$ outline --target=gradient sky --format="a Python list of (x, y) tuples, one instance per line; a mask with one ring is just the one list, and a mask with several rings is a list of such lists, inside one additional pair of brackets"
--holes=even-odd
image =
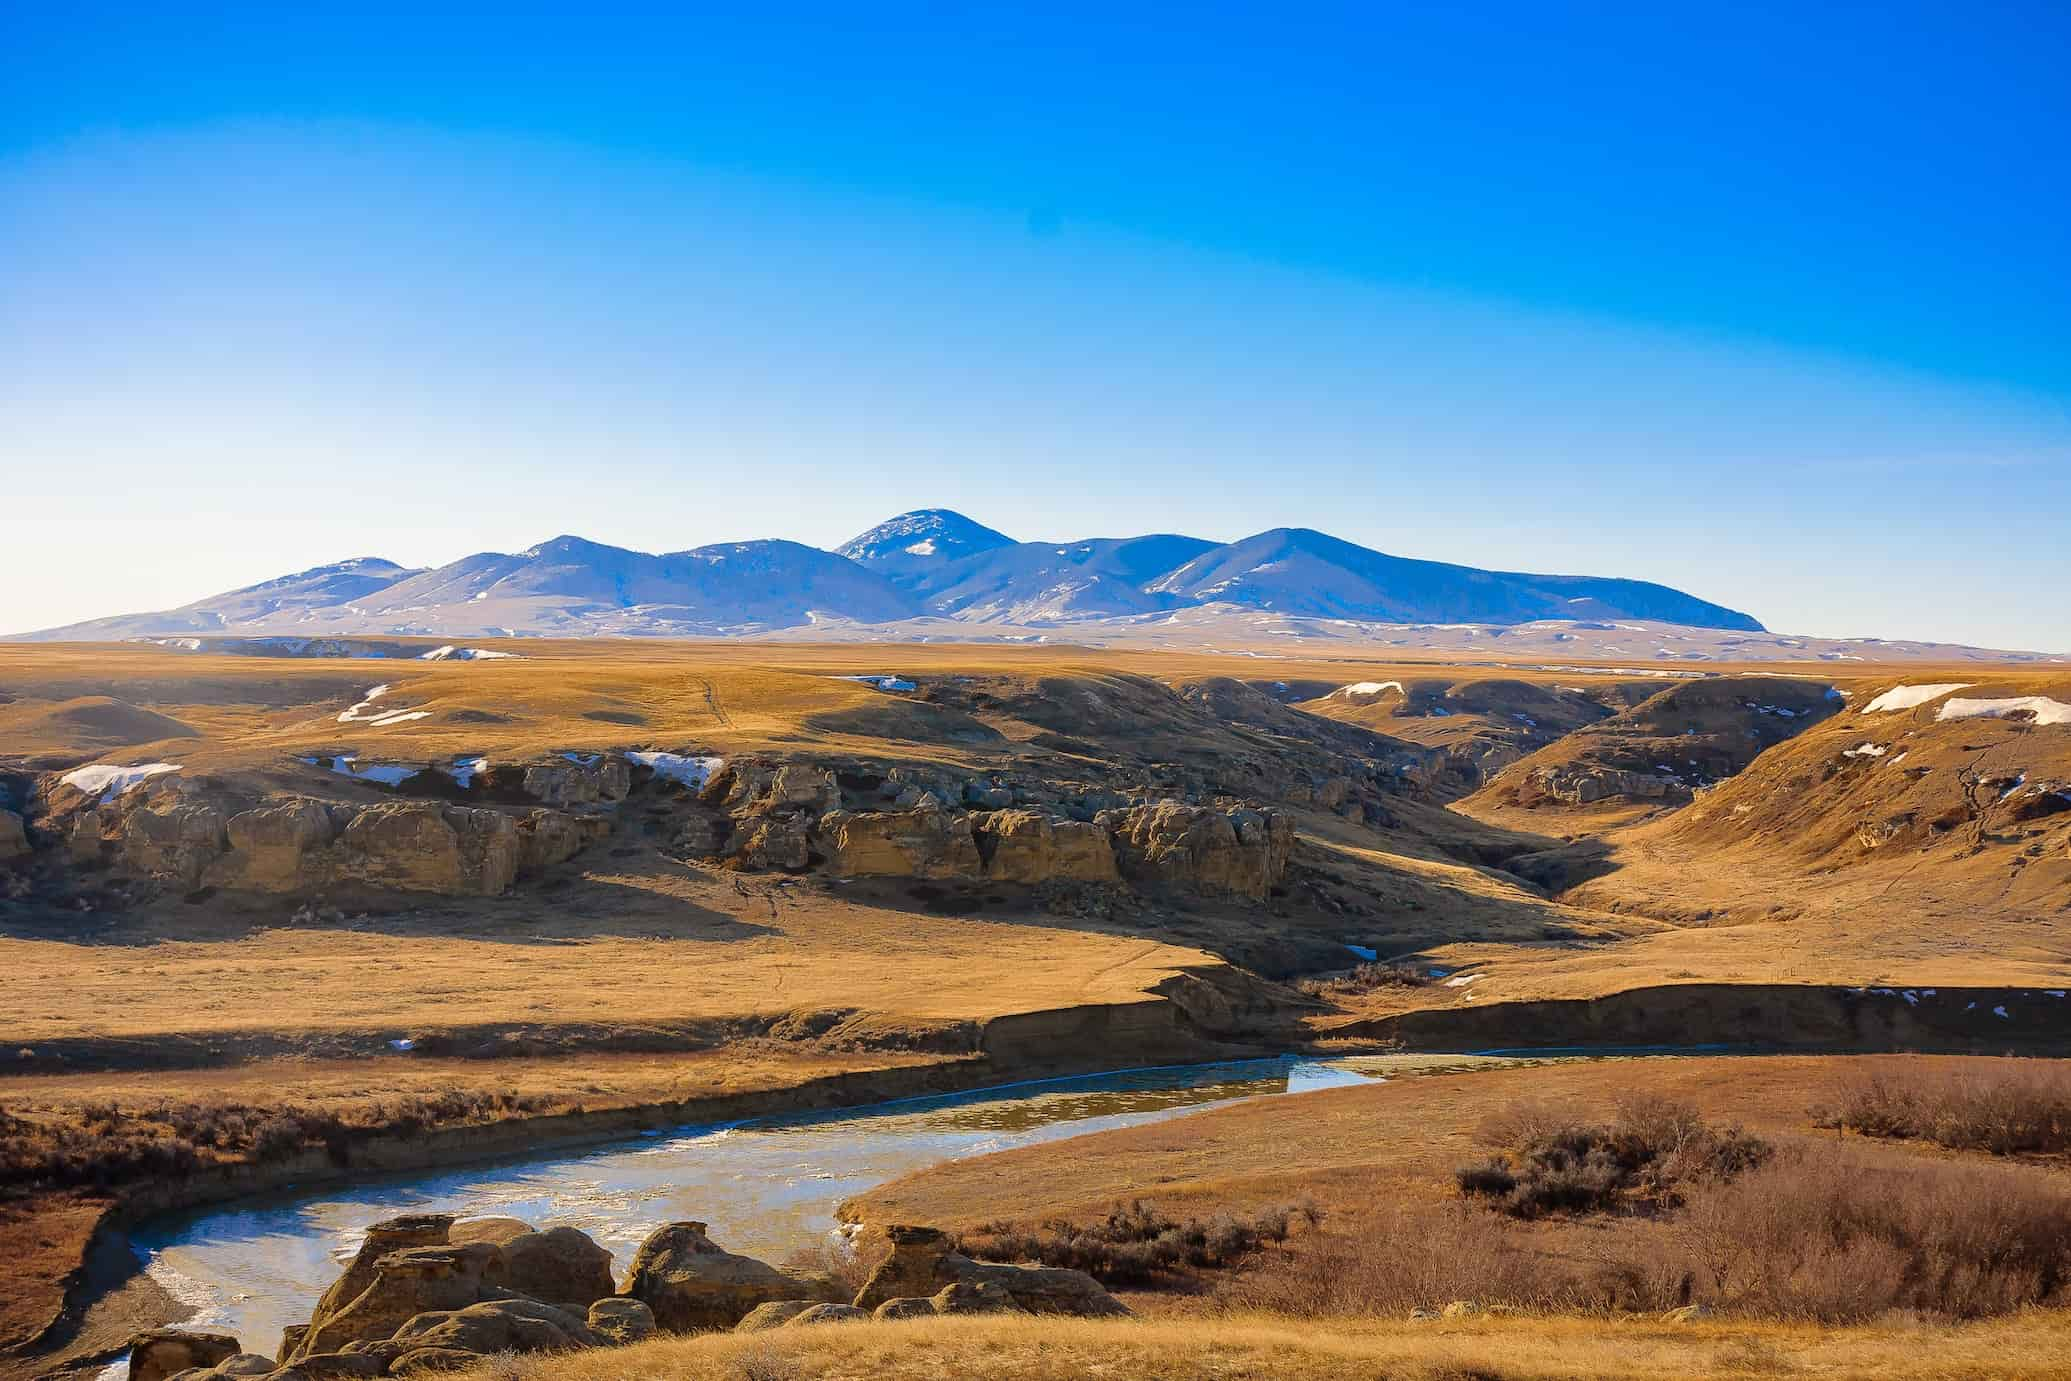
[(1314, 526), (1394, 553), (1495, 567), (1649, 577), (1752, 612), (1776, 629), (2071, 650), (2071, 19), (2063, 4), (1335, 6), (685, 6), (39, 5), (0, 0), (0, 513), (10, 549), (0, 631), (162, 606), (351, 554), (426, 565), (569, 533), (653, 551), (766, 535), (832, 545), (902, 508), (947, 505), (1025, 539), (1177, 530), (1225, 540), (1275, 525)]

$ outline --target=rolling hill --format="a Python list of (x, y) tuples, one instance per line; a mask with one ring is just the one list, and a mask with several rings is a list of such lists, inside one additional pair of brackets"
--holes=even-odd
[[(910, 623), (931, 619), (995, 629), (1129, 631), (1126, 621), (1196, 610), (1236, 631), (1257, 618), (1503, 627), (1558, 620), (1606, 632), (1618, 618), (1729, 632), (1762, 632), (1760, 623), (1743, 613), (1653, 583), (1602, 577), (1530, 575), (1394, 557), (1307, 529), (1275, 529), (1227, 545), (1178, 534), (1021, 543), (951, 510), (929, 509), (901, 514), (829, 552), (780, 539), (721, 544), (656, 555), (564, 535), (515, 553), (483, 552), (431, 569), (411, 569), (371, 556), (328, 564), (162, 611), (121, 615), (16, 636), (26, 640), (117, 640), (202, 633), (327, 638), (358, 636), (729, 636), (790, 630), (872, 630), (887, 638), (934, 636)], [(1284, 636), (1311, 637), (1315, 631), (1293, 626)]]

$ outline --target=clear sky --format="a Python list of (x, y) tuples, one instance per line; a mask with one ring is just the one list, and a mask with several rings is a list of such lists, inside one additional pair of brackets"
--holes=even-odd
[(1488, 5), (572, 6), (0, 4), (0, 526), (9, 544), (0, 631), (158, 607), (351, 554), (426, 565), (569, 533), (654, 551), (767, 535), (832, 545), (902, 508), (948, 505), (1021, 538), (1177, 530), (1225, 540), (1276, 525), (1314, 526), (1394, 553), (1497, 567), (1649, 577), (1752, 612), (1776, 629), (2071, 650), (2071, 18), (2064, 4)]

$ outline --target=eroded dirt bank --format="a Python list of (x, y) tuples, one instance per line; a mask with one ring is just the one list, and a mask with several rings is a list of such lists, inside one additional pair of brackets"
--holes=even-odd
[(1332, 1036), (1399, 1044), (1410, 1049), (1541, 1048), (1605, 1046), (1746, 1047), (1841, 1053), (2071, 1054), (2071, 995), (2064, 990), (1942, 986), (1912, 988), (1691, 983), (1637, 988), (1590, 998), (1531, 1000), (1415, 1010), (1330, 1027)]

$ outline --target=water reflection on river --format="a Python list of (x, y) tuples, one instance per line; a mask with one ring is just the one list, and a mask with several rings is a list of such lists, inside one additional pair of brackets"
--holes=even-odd
[(410, 1210), (518, 1217), (538, 1225), (580, 1227), (613, 1252), (620, 1270), (654, 1226), (674, 1219), (703, 1219), (721, 1246), (774, 1261), (821, 1239), (834, 1227), (833, 1209), (845, 1198), (929, 1163), (1145, 1122), (1216, 1104), (1417, 1074), (1519, 1063), (1503, 1056), (1399, 1055), (1320, 1060), (1288, 1058), (1157, 1068), (907, 1100), (855, 1109), (662, 1132), (578, 1153), (295, 1192), (149, 1224), (131, 1235), (154, 1279), (199, 1312), (190, 1325), (233, 1332), (252, 1350), (272, 1351), (285, 1324), (302, 1321), (372, 1222)]

